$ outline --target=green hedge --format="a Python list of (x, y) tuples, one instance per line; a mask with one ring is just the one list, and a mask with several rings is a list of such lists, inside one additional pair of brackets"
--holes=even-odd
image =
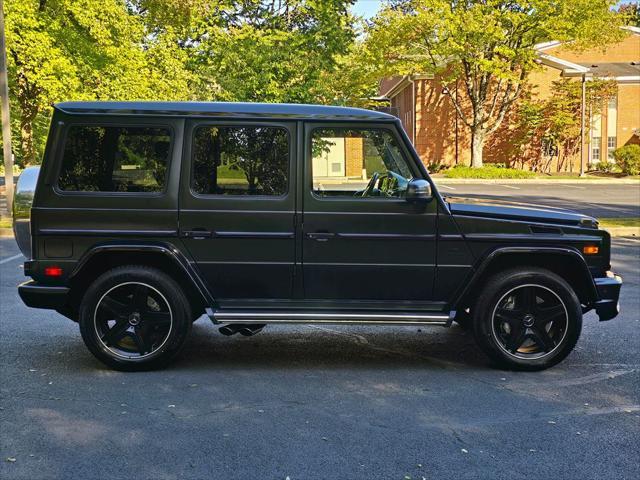
[(448, 178), (469, 178), (492, 179), (522, 179), (533, 178), (536, 174), (533, 172), (510, 168), (506, 168), (489, 165), (479, 168), (473, 168), (465, 166), (459, 166), (449, 169), (444, 172), (444, 176)]
[(640, 145), (627, 145), (616, 149), (613, 153), (616, 163), (622, 172), (628, 175), (640, 175)]

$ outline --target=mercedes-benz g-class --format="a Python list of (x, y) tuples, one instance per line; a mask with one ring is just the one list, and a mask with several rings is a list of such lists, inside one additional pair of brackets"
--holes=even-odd
[(584, 313), (594, 308), (602, 321), (617, 316), (621, 278), (610, 271), (610, 237), (593, 218), (564, 210), (442, 197), (395, 117), (384, 113), (352, 108), (284, 104), (67, 102), (55, 105), (48, 141), (29, 216), (29, 173), (17, 193), (15, 224), (17, 239), (27, 257), (24, 274), (33, 278), (18, 288), (27, 306), (53, 309), (79, 323), (82, 338), (95, 357), (115, 369), (132, 370), (156, 368), (177, 355), (196, 319), (205, 313), (223, 334), (255, 335), (266, 325), (291, 323), (449, 326), (455, 321), (472, 331), (481, 349), (503, 367), (530, 370), (550, 367), (566, 357), (578, 341)]

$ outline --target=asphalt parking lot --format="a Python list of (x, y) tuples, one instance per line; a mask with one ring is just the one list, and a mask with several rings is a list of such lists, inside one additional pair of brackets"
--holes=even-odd
[(567, 478), (571, 479), (640, 478), (640, 336), (640, 240), (615, 239), (612, 265), (625, 277), (621, 317), (601, 324), (593, 313), (586, 314), (582, 336), (574, 353), (561, 365), (540, 373), (515, 373), (493, 369), (462, 329), (391, 327), (271, 327), (253, 338), (224, 337), (203, 318), (197, 322), (181, 360), (165, 371), (130, 374), (107, 370), (86, 351), (75, 324), (52, 312), (26, 309), (20, 302), (15, 286), (22, 280), (21, 259), (12, 238), (0, 238), (0, 479), (183, 479), (304, 479)]

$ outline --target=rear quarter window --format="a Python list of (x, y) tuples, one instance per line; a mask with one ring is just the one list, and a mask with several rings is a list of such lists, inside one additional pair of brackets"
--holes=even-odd
[(165, 188), (168, 164), (171, 148), (171, 130), (166, 127), (144, 126), (127, 127), (115, 126), (72, 126), (68, 129), (64, 146), (62, 163), (57, 183), (58, 189), (67, 192), (132, 192), (147, 193), (162, 192)]

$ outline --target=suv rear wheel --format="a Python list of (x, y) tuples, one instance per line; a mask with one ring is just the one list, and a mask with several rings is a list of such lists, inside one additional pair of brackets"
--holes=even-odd
[(81, 302), (79, 320), (81, 334), (86, 346), (98, 359), (111, 368), (128, 371), (147, 370), (162, 367), (176, 355), (182, 347), (191, 328), (192, 321), (191, 310), (185, 294), (176, 282), (163, 272), (156, 269), (142, 266), (125, 266), (112, 269), (99, 277), (90, 285)]
[(511, 270), (498, 273), (489, 280), (474, 309), (473, 329), (476, 340), (484, 352), (501, 366), (519, 370), (541, 370), (552, 366), (563, 360), (573, 349), (580, 335), (582, 324), (582, 311), (580, 302), (572, 288), (564, 279), (547, 270), (530, 268), (525, 270)]

